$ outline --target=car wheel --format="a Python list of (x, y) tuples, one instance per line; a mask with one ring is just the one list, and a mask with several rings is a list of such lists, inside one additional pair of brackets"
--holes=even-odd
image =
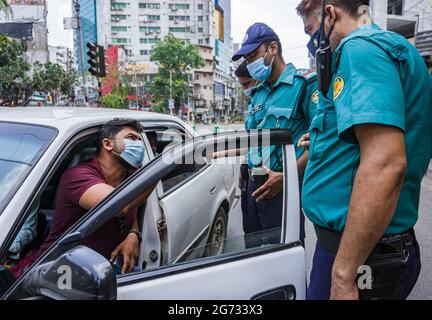
[(227, 236), (228, 217), (226, 212), (224, 208), (220, 207), (216, 215), (212, 226), (210, 232), (205, 252), (204, 251), (204, 256), (207, 257), (220, 255), (224, 252), (226, 236)]

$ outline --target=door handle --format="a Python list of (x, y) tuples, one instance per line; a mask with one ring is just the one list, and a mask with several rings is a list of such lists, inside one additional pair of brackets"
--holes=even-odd
[(209, 192), (211, 193), (209, 194), (214, 194), (215, 193), (217, 188), (216, 189), (216, 185), (212, 185), (210, 188)]

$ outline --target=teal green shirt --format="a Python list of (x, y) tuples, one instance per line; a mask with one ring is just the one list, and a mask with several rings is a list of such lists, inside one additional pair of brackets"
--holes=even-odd
[(309, 152), (309, 162), (305, 173), (302, 199), (305, 212), (312, 222), (326, 228), (342, 232), (346, 222), (354, 181), (360, 162), (360, 150), (352, 128), (357, 125), (371, 123), (397, 127), (405, 133), (408, 166), (401, 194), (394, 217), (385, 233), (387, 235), (399, 234), (413, 227), (418, 219), (418, 211), (421, 183), (432, 155), (432, 80), (422, 58), (414, 47), (403, 37), (395, 33), (380, 30), (375, 24), (356, 30), (344, 39), (333, 54), (333, 83), (327, 96), (320, 95), (317, 113), (311, 126), (311, 146)]
[[(318, 96), (316, 74), (314, 71), (306, 70), (298, 70), (292, 64), (288, 64), (286, 68), (272, 88), (267, 82), (262, 83), (257, 89), (249, 106), (245, 124), (247, 130), (258, 129), (290, 129), (296, 144), (303, 134), (307, 132), (314, 117), (318, 101)], [(279, 147), (270, 146), (261, 148), (250, 148), (248, 160), (250, 169), (263, 164), (272, 170), (282, 172), (282, 149)], [(305, 151), (301, 148), (296, 148), (296, 155), (298, 159)]]

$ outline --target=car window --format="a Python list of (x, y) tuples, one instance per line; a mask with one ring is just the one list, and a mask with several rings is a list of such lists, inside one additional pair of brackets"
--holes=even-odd
[(0, 122), (0, 215), (5, 207), (29, 173), (41, 157), (55, 137), (57, 133), (55, 129), (39, 126), (15, 123), (10, 123)]
[[(171, 147), (183, 142), (190, 137), (185, 131), (175, 128), (160, 128), (157, 130), (146, 130), (145, 132), (154, 155), (156, 156), (166, 151)], [(202, 169), (208, 165), (204, 162), (199, 164), (200, 163), (185, 164), (180, 166), (163, 179), (161, 180), (164, 193), (168, 193), (196, 174)]]
[[(214, 153), (205, 152), (206, 159), (211, 165), (200, 180), (194, 179), (183, 188), (179, 188), (149, 207), (153, 220), (145, 220), (156, 226), (160, 243), (155, 245), (144, 231), (139, 251), (141, 256), (132, 272), (118, 277), (126, 277), (132, 274), (142, 273), (159, 268), (187, 265), (192, 262), (211, 263), (219, 259), (231, 258), (242, 259), (251, 255), (262, 255), (283, 244), (298, 245), (298, 225), (286, 220), (288, 210), (297, 217), (300, 213), (298, 206), (298, 191), (297, 181), (287, 179), (285, 172), (296, 172), (294, 149), (292, 145), (288, 156), (281, 146), (249, 147), (249, 159), (245, 158), (244, 154), (233, 156), (221, 156)], [(154, 187), (156, 181), (163, 180), (180, 167), (176, 162), (197, 149), (190, 147), (191, 143), (187, 143), (184, 147), (173, 148), (173, 152), (164, 153), (167, 159), (158, 158), (127, 181), (95, 209), (95, 216), (91, 214), (72, 230), (67, 238), (62, 239), (60, 244), (47, 253), (44, 262), (62, 254), (93, 236), (119, 215), (124, 209), (133, 210), (131, 204)], [(277, 194), (261, 201), (251, 194), (267, 181), (264, 166), (278, 172), (281, 178), (281, 187)], [(148, 268), (150, 260), (154, 261), (160, 259), (159, 266)], [(100, 254), (98, 246), (88, 247)], [(116, 224), (108, 235), (113, 238)], [(287, 166), (285, 159), (291, 159), (291, 166)], [(250, 162), (247, 167), (241, 165)], [(288, 189), (288, 180), (292, 181)], [(112, 266), (118, 269), (122, 266)], [(294, 236), (287, 236), (288, 232)], [(204, 145), (211, 142), (205, 141)], [(118, 235), (120, 239), (120, 229)]]

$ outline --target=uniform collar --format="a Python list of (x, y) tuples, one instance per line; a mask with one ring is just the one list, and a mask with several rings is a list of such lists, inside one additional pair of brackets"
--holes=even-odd
[[(273, 89), (277, 87), (280, 83), (284, 83), (289, 85), (293, 85), (296, 69), (293, 64), (289, 63), (281, 74), (276, 82), (273, 87)], [(268, 81), (267, 81), (262, 84), (269, 92), (271, 89), (269, 84)]]
[(339, 60), (341, 53), (341, 51), (345, 43), (351, 39), (358, 36), (365, 36), (380, 30), (383, 30), (375, 23), (370, 23), (372, 24), (363, 25), (353, 31), (344, 38), (342, 40), (339, 44), (335, 50), (333, 54), (332, 65), (332, 70), (336, 70)]
[(344, 38), (342, 40), (335, 50), (335, 52), (339, 51), (344, 44), (349, 40), (355, 37), (360, 35), (364, 35), (369, 34), (372, 30), (376, 31), (377, 30), (381, 30), (381, 28), (375, 23), (370, 23), (372, 24), (363, 25), (353, 31)]

